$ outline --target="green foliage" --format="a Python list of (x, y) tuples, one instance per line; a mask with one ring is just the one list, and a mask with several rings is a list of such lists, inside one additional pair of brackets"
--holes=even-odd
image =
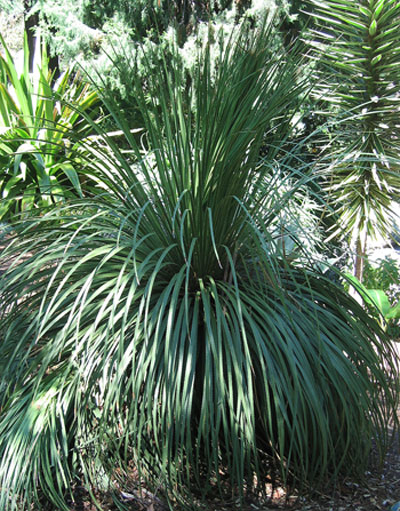
[[(171, 41), (179, 44), (182, 63), (190, 72), (194, 67), (198, 49), (207, 38), (209, 23), (211, 31), (218, 32), (222, 27), (227, 36), (242, 19), (250, 19), (257, 27), (267, 11), (272, 17), (277, 8), (274, 0), (259, 2), (214, 0), (206, 2), (167, 1), (161, 0), (126, 2), (122, 0), (117, 2), (56, 0), (43, 0), (37, 4), (40, 8), (41, 30), (53, 51), (59, 55), (65, 64), (76, 61), (92, 75), (95, 68), (102, 77), (97, 82), (112, 87), (118, 99), (119, 107), (125, 111), (127, 115), (137, 115), (133, 106), (136, 102), (131, 85), (135, 75), (139, 74), (146, 85), (149, 67), (157, 67), (164, 56), (168, 59), (173, 57), (168, 50)], [(112, 55), (111, 61), (106, 55)]]
[(41, 65), (33, 75), (29, 75), (28, 66), (29, 53), (26, 41), (24, 50), (24, 69), (19, 73), (4, 41), (0, 36), (5, 52), (5, 57), (0, 56), (0, 162), (1, 166), (0, 181), (1, 204), (0, 209), (0, 219), (7, 219), (23, 211), (44, 207), (77, 195), (82, 196), (81, 179), (78, 174), (77, 147), (74, 141), (87, 135), (89, 126), (82, 115), (91, 112), (97, 100), (97, 93), (89, 91), (88, 87), (77, 77), (73, 78), (68, 70), (56, 86), (52, 87), (52, 76), (48, 69), (48, 61), (45, 49), (42, 50)]
[(400, 339), (399, 315), (400, 309), (399, 305), (400, 299), (400, 269), (399, 262), (389, 257), (378, 261), (373, 265), (367, 262), (364, 277), (364, 284), (367, 289), (380, 289), (386, 295), (389, 305), (390, 310), (394, 310), (388, 318), (385, 313), (384, 315), (387, 322), (386, 329), (389, 336), (393, 339)]
[[(93, 1), (83, 0), (83, 22), (89, 26), (101, 29), (107, 19), (117, 18), (125, 23), (135, 34), (135, 39), (142, 38), (152, 33), (155, 38), (172, 24), (180, 27), (183, 38), (189, 33), (197, 23), (207, 21), (219, 14), (234, 7), (234, 2), (230, 0), (218, 0), (190, 2), (182, 0), (154, 0), (150, 1), (140, 0), (133, 2), (126, 0), (113, 1), (109, 0), (104, 1), (98, 0)], [(236, 7), (239, 15), (251, 5), (251, 0), (238, 0)]]
[(395, 299), (400, 292), (400, 269), (399, 262), (388, 256), (383, 259), (379, 259), (375, 264), (369, 263), (366, 265), (364, 283), (367, 288), (379, 288), (384, 290), (389, 295), (391, 300)]
[[(257, 31), (241, 29), (215, 60), (207, 44), (189, 86), (181, 67), (169, 66), (166, 60), (148, 76), (149, 89), (158, 93), (146, 97), (140, 76), (132, 83), (143, 120), (141, 138), (131, 131), (130, 122), (116, 109), (112, 92), (103, 99), (126, 140), (122, 151), (111, 136), (100, 132), (86, 146), (88, 171), (103, 184), (104, 193), (87, 201), (75, 201), (15, 227), (18, 233), (0, 257), (0, 262), (18, 257), (1, 279), (0, 362), (0, 508), (23, 510), (39, 499), (38, 486), (58, 510), (69, 509), (64, 499), (74, 477), (95, 486), (99, 477), (115, 492), (135, 490), (132, 467), (137, 470), (136, 484), (162, 489), (178, 505), (195, 507), (207, 498), (219, 495), (242, 498), (247, 491), (267, 492), (269, 482), (313, 488), (340, 474), (364, 471), (373, 441), (384, 453), (387, 439), (386, 423), (397, 409), (397, 370), (384, 332), (350, 296), (307, 261), (293, 266), (279, 242), (290, 202), (311, 179), (308, 167), (293, 167), (295, 155), (284, 156), (286, 141), (278, 122), (289, 127), (300, 95), (309, 84), (298, 82), (296, 62), (284, 51), (271, 52), (272, 30), (268, 25)], [(259, 153), (267, 132), (272, 149), (261, 163)], [(275, 180), (278, 157), (288, 179)]]
[(388, 294), (382, 289), (368, 288), (364, 285), (354, 276), (350, 274), (345, 274), (350, 284), (360, 295), (366, 305), (375, 309), (375, 314), (373, 314), (381, 324), (383, 328), (388, 330), (388, 334), (393, 338), (397, 338), (399, 334), (398, 329), (396, 324), (400, 318), (400, 302), (392, 306), (389, 300)]
[(23, 6), (22, 1), (8, 0), (0, 0), (0, 10), (8, 14), (12, 13), (13, 14), (19, 14), (23, 11)]
[(391, 211), (391, 199), (399, 194), (400, 184), (398, 102), (400, 91), (400, 52), (398, 47), (397, 28), (400, 23), (400, 2), (396, 0), (366, 0), (356, 3), (349, 0), (325, 1), (309, 0), (308, 4), (312, 6), (314, 27), (312, 44), (321, 60), (317, 65), (320, 70), (318, 96), (333, 106), (330, 112), (339, 114), (331, 131), (332, 136), (327, 146), (327, 159), (331, 163), (327, 172), (327, 185), (334, 211), (340, 214), (340, 219), (333, 234), (345, 234), (350, 236), (354, 233), (358, 243), (358, 252), (362, 259), (365, 254), (365, 236), (375, 237), (378, 233), (385, 237), (391, 230), (393, 223)]

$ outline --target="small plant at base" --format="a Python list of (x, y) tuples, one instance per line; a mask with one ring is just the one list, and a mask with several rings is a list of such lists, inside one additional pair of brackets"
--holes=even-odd
[(368, 261), (365, 267), (365, 275), (364, 282), (362, 285), (357, 278), (349, 274), (346, 275), (349, 280), (349, 284), (353, 286), (361, 296), (367, 306), (375, 308), (377, 313), (375, 315), (392, 340), (398, 340), (400, 336), (399, 318), (400, 320), (400, 291), (399, 287), (400, 277), (400, 270), (398, 262), (388, 257), (379, 261), (375, 268)]

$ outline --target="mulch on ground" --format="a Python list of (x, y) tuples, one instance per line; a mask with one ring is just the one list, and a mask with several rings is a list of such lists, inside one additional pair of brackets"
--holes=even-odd
[[(255, 500), (248, 501), (241, 508), (233, 502), (210, 501), (203, 511), (378, 511), (389, 511), (392, 505), (400, 500), (400, 446), (399, 437), (397, 434), (385, 459), (383, 467), (369, 467), (362, 482), (358, 482), (347, 479), (336, 486), (309, 498), (292, 496), (289, 499), (282, 489), (275, 492), (274, 498), (267, 502), (259, 503)], [(121, 493), (120, 499), (129, 511), (167, 511), (167, 507), (159, 498), (144, 490), (142, 494), (138, 492), (134, 494)], [(90, 502), (89, 493), (82, 487), (78, 487), (74, 495), (75, 503), (71, 502), (71, 511), (95, 511), (96, 507)], [(98, 501), (103, 511), (116, 511), (117, 508), (108, 494), (97, 494)]]

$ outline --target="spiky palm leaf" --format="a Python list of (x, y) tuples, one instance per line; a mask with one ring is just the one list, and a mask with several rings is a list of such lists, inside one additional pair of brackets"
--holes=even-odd
[(400, 24), (400, 2), (396, 0), (364, 0), (357, 2), (350, 0), (326, 0), (322, 1), (308, 0), (313, 9), (312, 16), (314, 24), (312, 44), (317, 51), (319, 60), (320, 78), (318, 94), (324, 101), (328, 101), (335, 107), (330, 111), (331, 115), (338, 114), (341, 119), (333, 130), (335, 138), (334, 143), (329, 145), (331, 165), (327, 174), (328, 187), (334, 210), (342, 217), (336, 233), (354, 234), (358, 242), (359, 266), (358, 276), (362, 278), (361, 263), (366, 250), (365, 236), (375, 237), (379, 235), (387, 237), (393, 230), (393, 215), (390, 202), (397, 197), (400, 191), (400, 126), (398, 121), (400, 94), (400, 51), (398, 45), (398, 28)]
[(378, 326), (346, 293), (310, 265), (304, 268), (291, 265), (277, 242), (285, 226), (278, 221), (288, 201), (308, 180), (306, 169), (287, 169), (286, 192), (277, 194), (273, 156), (285, 142), (271, 133), (271, 161), (259, 162), (259, 151), (265, 132), (278, 122), (288, 122), (304, 84), (296, 83), (296, 69), (287, 53), (271, 55), (268, 46), (272, 30), (267, 27), (252, 36), (244, 29), (213, 64), (206, 48), (190, 87), (185, 87), (179, 69), (164, 67), (149, 78), (158, 94), (148, 102), (140, 83), (134, 84), (145, 123), (142, 140), (129, 131), (129, 122), (113, 110), (112, 98), (104, 98), (131, 147), (131, 153), (121, 152), (112, 139), (101, 135), (87, 149), (87, 164), (103, 183), (106, 192), (90, 201), (76, 202), (16, 228), (18, 234), (4, 252), (3, 259), (20, 254), (1, 280), (2, 313), (0, 355), (1, 395), (0, 436), (0, 508), (22, 508), (37, 497), (37, 487), (60, 509), (67, 509), (63, 496), (75, 476), (95, 485), (105, 481), (113, 488), (132, 490), (133, 467), (138, 471), (136, 485), (144, 480), (184, 503), (228, 492), (243, 498), (244, 493), (278, 479), (287, 484), (315, 486), (340, 473), (364, 468), (373, 437), (385, 448), (387, 420), (395, 408), (397, 386), (389, 380), (396, 375), (390, 348)]

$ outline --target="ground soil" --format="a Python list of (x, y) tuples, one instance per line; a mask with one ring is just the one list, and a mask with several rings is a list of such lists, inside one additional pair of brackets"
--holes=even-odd
[[(328, 488), (323, 492), (308, 498), (292, 496), (288, 497), (283, 490), (276, 490), (273, 497), (270, 501), (261, 503), (254, 499), (245, 503), (242, 507), (238, 507), (234, 502), (213, 501), (203, 508), (204, 511), (378, 511), (389, 511), (394, 504), (400, 501), (400, 445), (399, 434), (393, 435), (393, 441), (382, 466), (371, 465), (365, 472), (364, 480), (356, 482), (349, 479), (343, 480), (335, 487)], [(128, 511), (167, 511), (167, 507), (159, 498), (154, 496), (149, 491), (142, 494), (122, 494), (121, 499), (125, 504)], [(75, 496), (75, 504), (71, 503), (71, 511), (97, 511), (90, 501), (88, 493), (82, 487), (77, 489)], [(110, 496), (106, 494), (97, 494), (101, 511), (116, 511), (117, 507), (113, 504)]]

